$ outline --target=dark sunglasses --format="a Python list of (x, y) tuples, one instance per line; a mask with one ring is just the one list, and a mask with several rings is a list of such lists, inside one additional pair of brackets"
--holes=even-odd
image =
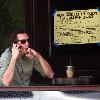
[(27, 40), (28, 43), (30, 43), (30, 39), (24, 39), (22, 40), (17, 40), (21, 42), (21, 44), (25, 44)]

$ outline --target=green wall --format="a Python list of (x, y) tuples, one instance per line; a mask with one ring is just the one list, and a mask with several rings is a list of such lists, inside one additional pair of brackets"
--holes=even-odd
[(19, 28), (25, 28), (25, 13), (24, 4), (24, 0), (0, 0), (0, 55), (8, 46), (9, 40), (11, 32), (15, 31), (14, 30), (14, 29)]

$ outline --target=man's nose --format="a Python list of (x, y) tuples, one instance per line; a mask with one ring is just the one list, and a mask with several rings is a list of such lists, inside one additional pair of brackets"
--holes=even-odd
[(29, 42), (27, 40), (25, 44), (28, 45), (29, 45)]

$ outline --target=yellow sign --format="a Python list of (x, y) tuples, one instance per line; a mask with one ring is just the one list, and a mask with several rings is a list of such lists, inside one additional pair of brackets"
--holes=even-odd
[(96, 43), (100, 42), (100, 12), (96, 9), (90, 9), (88, 10), (80, 10), (64, 11), (56, 11), (56, 13), (54, 15), (54, 42), (58, 45), (73, 44), (77, 44), (92, 43)]

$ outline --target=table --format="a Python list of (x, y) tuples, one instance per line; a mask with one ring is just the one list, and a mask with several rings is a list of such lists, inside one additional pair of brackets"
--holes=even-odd
[(57, 85), (90, 85), (94, 83), (94, 79), (91, 77), (79, 77), (77, 78), (56, 78), (52, 79), (52, 84)]

